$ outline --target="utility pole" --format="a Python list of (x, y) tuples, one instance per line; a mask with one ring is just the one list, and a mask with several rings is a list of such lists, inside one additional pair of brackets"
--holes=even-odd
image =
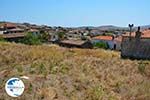
[(131, 42), (131, 37), (132, 29), (134, 26), (134, 24), (129, 24), (130, 32), (130, 40)]

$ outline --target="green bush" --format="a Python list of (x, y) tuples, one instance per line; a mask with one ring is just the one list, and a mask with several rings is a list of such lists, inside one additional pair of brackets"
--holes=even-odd
[(146, 72), (145, 67), (146, 67), (148, 63), (143, 61), (141, 61), (137, 64), (139, 64), (138, 67), (138, 69), (141, 74), (145, 74), (146, 73), (145, 70)]
[(94, 47), (107, 49), (109, 48), (108, 44), (105, 42), (96, 42), (95, 44), (94, 42)]
[(107, 36), (113, 36), (113, 33), (111, 32), (109, 32), (104, 34)]
[(65, 33), (63, 32), (58, 32), (57, 34), (60, 39), (63, 39), (65, 35)]
[(30, 33), (27, 33), (26, 37), (19, 42), (30, 45), (37, 45), (41, 44), (41, 40), (39, 35), (33, 34), (29, 32)]
[(0, 42), (5, 42), (6, 41), (1, 35), (0, 38)]
[(42, 43), (43, 42), (48, 42), (49, 36), (50, 35), (46, 32), (42, 31), (40, 31), (40, 33), (39, 37)]

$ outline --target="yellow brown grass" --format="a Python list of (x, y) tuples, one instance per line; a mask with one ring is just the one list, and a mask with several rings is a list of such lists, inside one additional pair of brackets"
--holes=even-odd
[(119, 52), (100, 49), (90, 49), (64, 48), (57, 46), (53, 45), (29, 46), (21, 44), (9, 43), (0, 43), (0, 92), (0, 99), (4, 99), (11, 100), (12, 98), (8, 96), (5, 92), (4, 87), (6, 81), (11, 77), (19, 77), (24, 75), (29, 77), (29, 80), (24, 80), (26, 88), (24, 94), (17, 99), (24, 100), (36, 100), (41, 99), (50, 100), (48, 99), (57, 100), (134, 100), (150, 100), (150, 76), (149, 78), (150, 61), (143, 61), (131, 60), (127, 59), (125, 60), (120, 58), (120, 53)]

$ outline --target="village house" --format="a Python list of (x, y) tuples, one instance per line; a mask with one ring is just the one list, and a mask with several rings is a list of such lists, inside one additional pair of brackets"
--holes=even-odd
[(5, 22), (3, 23), (1, 23), (0, 26), (0, 30), (1, 32), (0, 33), (3, 34), (8, 34), (19, 33), (23, 33), (25, 30), (18, 27), (17, 28), (17, 24)]
[(24, 29), (19, 28), (18, 29), (17, 24), (6, 22), (2, 22), (4, 23), (0, 23), (0, 37), (3, 38), (8, 41), (15, 41), (16, 42), (20, 39), (25, 37)]
[(17, 24), (5, 22), (3, 23), (1, 23), (0, 26), (0, 37), (1, 37), (8, 41), (12, 42), (12, 41), (16, 42), (20, 40), (18, 39), (21, 39), (25, 37), (25, 34), (24, 29), (19, 28), (18, 29)]
[(8, 33), (1, 34), (0, 36), (6, 40), (12, 42), (19, 42), (19, 40), (23, 39), (27, 34), (27, 32), (30, 32), (35, 35), (39, 34), (39, 31), (34, 29), (30, 30), (26, 32), (24, 31), (16, 30), (17, 28), (13, 30), (15, 31), (11, 31), (11, 34), (10, 32)]
[(4, 33), (4, 34), (8, 34), (19, 33), (23, 33), (24, 31), (24, 29), (21, 29), (16, 27), (16, 28), (11, 29), (7, 29)]
[(96, 36), (97, 37), (93, 37), (91, 40), (93, 44), (100, 42), (102, 42), (108, 44), (109, 49), (114, 50), (121, 50), (121, 46), (122, 38), (121, 36), (116, 37), (114, 36)]
[(140, 27), (139, 27), (137, 32), (132, 32), (131, 35), (128, 33), (127, 32), (124, 36), (123, 34), (121, 48), (121, 55), (123, 58), (127, 58), (142, 59), (150, 59), (150, 30), (148, 29), (141, 32), (140, 31)]
[(10, 33), (8, 31), (12, 29), (15, 29), (16, 27), (16, 25), (12, 23), (7, 23), (3, 22), (5, 23), (0, 23), (0, 34)]
[(35, 35), (41, 34), (40, 33), (41, 26), (26, 24), (18, 24), (7, 22), (2, 22), (4, 23), (0, 23), (0, 33), (4, 39), (8, 40), (9, 41), (17, 41), (21, 38), (24, 38), (26, 33), (30, 32), (31, 33)]
[(101, 31), (96, 29), (94, 29), (90, 31), (91, 36), (96, 36), (101, 35), (105, 33), (105, 31)]
[(1, 25), (0, 27), (0, 34), (3, 34), (4, 33), (4, 29)]
[(52, 31), (48, 33), (49, 35), (48, 42), (53, 43), (57, 43), (59, 40), (59, 36), (53, 31)]
[(76, 38), (80, 38), (80, 34), (79, 34), (75, 32), (71, 32), (73, 31), (66, 33), (67, 38), (69, 39)]
[(17, 26), (17, 28), (24, 29), (26, 31), (30, 29), (25, 25), (18, 23)]
[(121, 36), (116, 36), (114, 39), (115, 47), (116, 45), (115, 50), (121, 51), (121, 46), (122, 40), (122, 36), (120, 35)]

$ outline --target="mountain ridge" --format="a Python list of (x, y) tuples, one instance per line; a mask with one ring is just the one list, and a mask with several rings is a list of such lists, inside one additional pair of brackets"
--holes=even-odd
[[(129, 27), (115, 26), (115, 25), (101, 25), (101, 26), (81, 26), (81, 27), (64, 27), (64, 28), (73, 28), (73, 29), (86, 29), (86, 28), (89, 28), (89, 29), (98, 29), (98, 30), (102, 30), (103, 31), (103, 30), (112, 30), (113, 32), (114, 30), (129, 30)], [(141, 28), (143, 31), (144, 29), (149, 29), (150, 28), (150, 24), (149, 25), (143, 25), (143, 26), (141, 26)], [(17, 23), (17, 22), (8, 22), (6, 21), (6, 22), (5, 21), (0, 21), (0, 23), (14, 23), (14, 24), (18, 24), (19, 25), (19, 24), (24, 24), (25, 22), (22, 23)], [(31, 25), (43, 26), (44, 25), (32, 24), (32, 23), (27, 23)], [(136, 30), (138, 26), (136, 26), (133, 28), (133, 30)], [(49, 26), (52, 27), (52, 26), (49, 25), (45, 25), (45, 26)], [(60, 26), (57, 26), (57, 27), (60, 27)], [(61, 26), (62, 28), (63, 26)], [(53, 26), (54, 27), (54, 26)]]

